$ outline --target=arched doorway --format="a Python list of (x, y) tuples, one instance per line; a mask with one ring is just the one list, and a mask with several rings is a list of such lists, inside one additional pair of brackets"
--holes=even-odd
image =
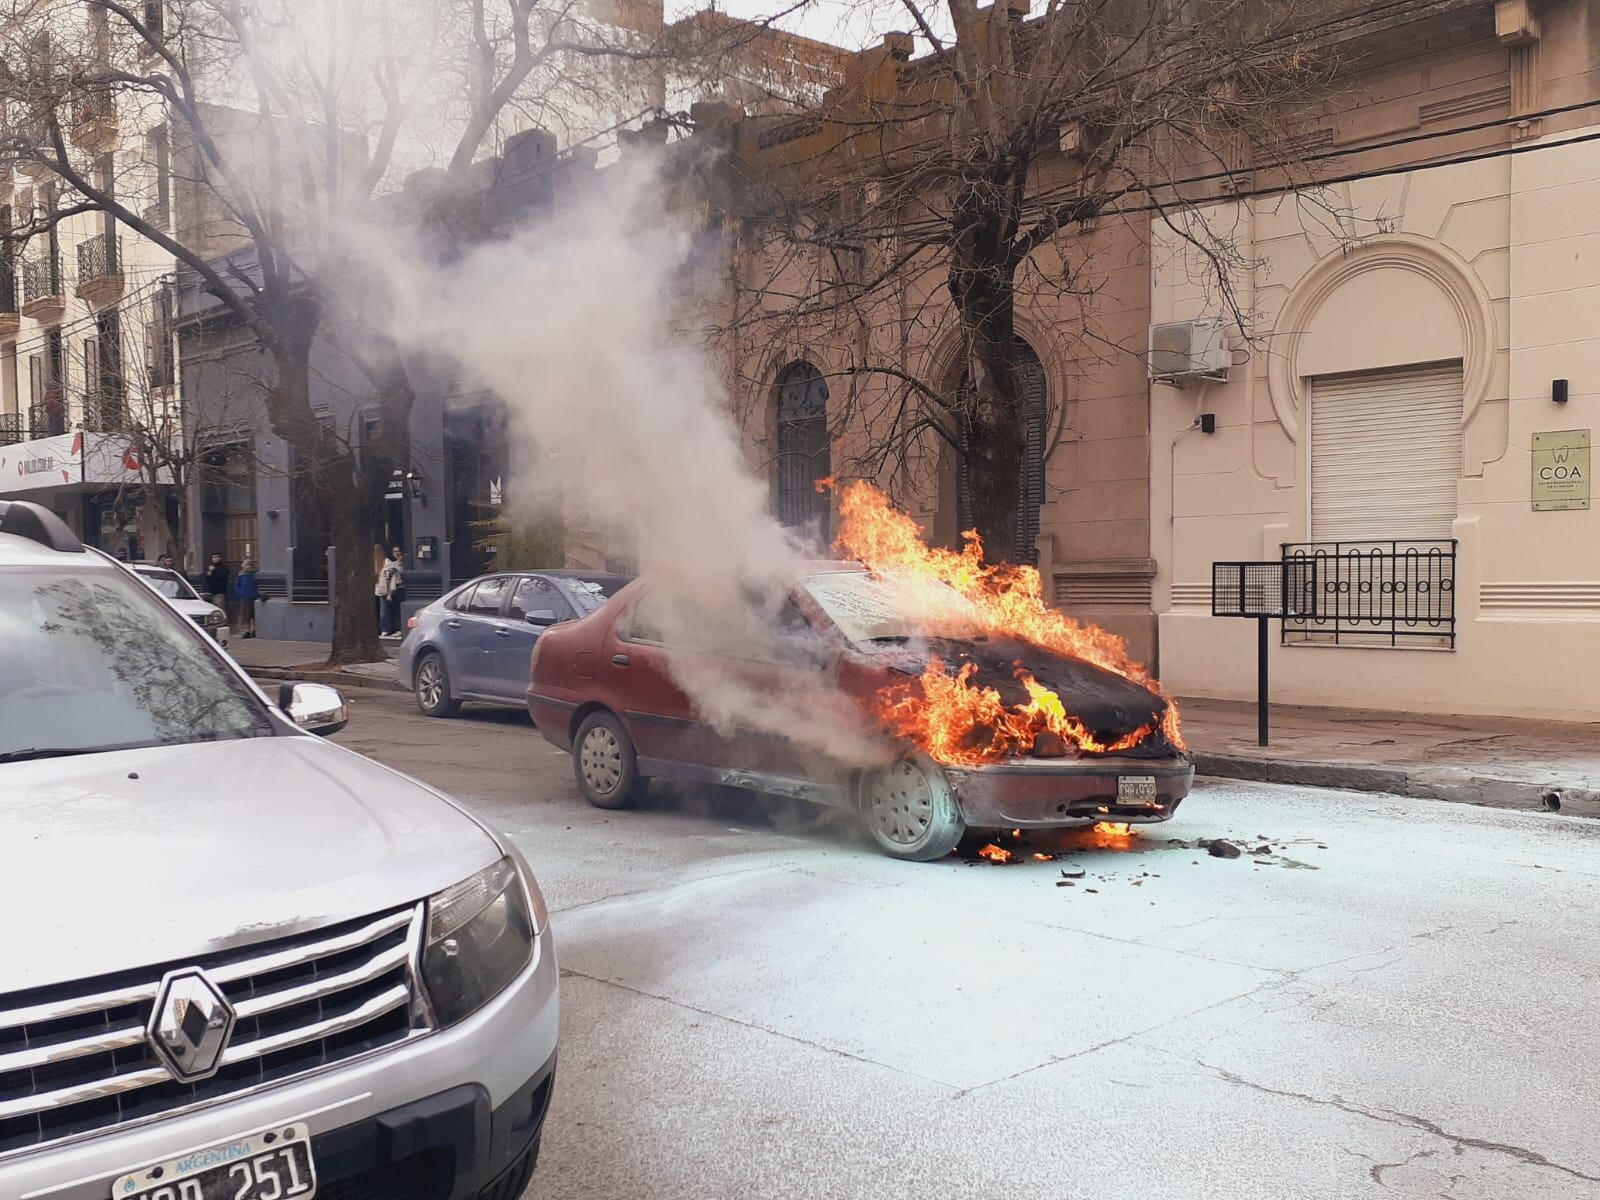
[(828, 388), (819, 370), (809, 362), (797, 361), (785, 367), (778, 377), (776, 429), (777, 512), (780, 520), (789, 527), (814, 531), (824, 542), (829, 537), (829, 497), (818, 492), (816, 483), (832, 474), (831, 445), (827, 419)]
[[(1042, 503), (1045, 497), (1045, 457), (1050, 424), (1050, 407), (1047, 378), (1041, 361), (1029, 342), (1019, 336), (1016, 340), (1016, 370), (1025, 434), (1024, 459), (1019, 480), (1017, 542), (1006, 555), (1013, 563), (1037, 565)], [(964, 460), (947, 445), (941, 459), (939, 513), (934, 526), (939, 541), (954, 548), (960, 545), (960, 533), (973, 527), (972, 507)], [(947, 385), (947, 392), (960, 398), (969, 387), (963, 363), (957, 365)], [(988, 552), (991, 559), (998, 557), (993, 548)]]

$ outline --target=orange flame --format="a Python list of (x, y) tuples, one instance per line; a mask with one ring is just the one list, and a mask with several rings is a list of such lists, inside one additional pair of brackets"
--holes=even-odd
[[(1166, 698), (1158, 682), (1129, 655), (1123, 638), (1095, 626), (1075, 621), (1045, 603), (1040, 574), (1033, 567), (985, 564), (978, 534), (968, 530), (963, 551), (927, 547), (914, 520), (894, 508), (886, 495), (866, 482), (856, 480), (840, 492), (838, 549), (846, 556), (891, 578), (937, 615), (952, 589), (968, 606), (961, 614), (968, 624), (975, 620), (982, 632), (1024, 639), (1048, 650), (1085, 661), (1121, 675)], [(881, 698), (880, 713), (891, 730), (920, 746), (937, 761), (964, 766), (992, 762), (1030, 751), (1041, 734), (1052, 733), (1083, 753), (1114, 754), (1132, 748), (1156, 731), (1147, 725), (1109, 744), (1100, 742), (1054, 693), (1019, 666), (1016, 677), (1029, 695), (1026, 703), (1007, 706), (996, 689), (971, 684), (976, 665), (965, 664), (953, 675), (935, 658), (917, 682), (889, 689)], [(1161, 730), (1174, 747), (1183, 748), (1178, 708), (1169, 698)]]
[(1004, 864), (1013, 861), (1013, 856), (1011, 852), (995, 844), (991, 843), (982, 847), (978, 852), (979, 856), (994, 863)]

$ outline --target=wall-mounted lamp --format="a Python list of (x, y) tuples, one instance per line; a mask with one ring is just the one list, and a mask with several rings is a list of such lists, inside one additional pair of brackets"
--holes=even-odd
[(1551, 390), (1551, 397), (1553, 402), (1557, 404), (1565, 404), (1568, 399), (1568, 379), (1552, 379)]
[(275, 509), (268, 509), (266, 513), (267, 517), (273, 520), (277, 519), (279, 515), (279, 510)]
[(1204, 413), (1199, 415), (1198, 426), (1201, 432), (1208, 435), (1214, 434), (1216, 430), (1216, 418), (1214, 413)]

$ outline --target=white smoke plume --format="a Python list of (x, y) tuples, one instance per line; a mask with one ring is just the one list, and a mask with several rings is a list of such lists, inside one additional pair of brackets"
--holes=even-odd
[[(667, 643), (707, 651), (673, 656), (673, 675), (703, 718), (723, 733), (739, 727), (775, 734), (850, 763), (884, 762), (888, 752), (857, 706), (834, 687), (820, 664), (798, 665), (771, 625), (782, 596), (816, 548), (803, 546), (767, 512), (768, 487), (746, 465), (721, 384), (702, 346), (676, 332), (674, 316), (684, 311), (689, 234), (662, 206), (660, 183), (646, 165), (628, 163), (603, 171), (581, 202), (532, 219), (508, 238), (484, 244), (449, 262), (432, 261), (368, 230), (359, 238), (360, 250), (394, 306), (393, 335), (401, 345), (430, 347), (467, 380), (498, 395), (511, 413), (513, 473), (535, 484), (521, 494), (525, 508), (556, 492), (565, 511), (630, 552), (652, 585), (649, 617)], [(788, 688), (776, 695), (750, 662), (788, 657)]]

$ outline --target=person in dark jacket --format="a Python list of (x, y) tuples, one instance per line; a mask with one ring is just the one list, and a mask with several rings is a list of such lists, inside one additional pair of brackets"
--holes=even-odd
[(257, 579), (257, 569), (253, 560), (246, 560), (234, 580), (234, 594), (238, 602), (239, 609), (238, 626), (243, 630), (241, 637), (245, 639), (255, 638), (255, 604), (260, 595)]
[(221, 553), (213, 553), (205, 577), (209, 602), (225, 610), (228, 598), (229, 569)]

